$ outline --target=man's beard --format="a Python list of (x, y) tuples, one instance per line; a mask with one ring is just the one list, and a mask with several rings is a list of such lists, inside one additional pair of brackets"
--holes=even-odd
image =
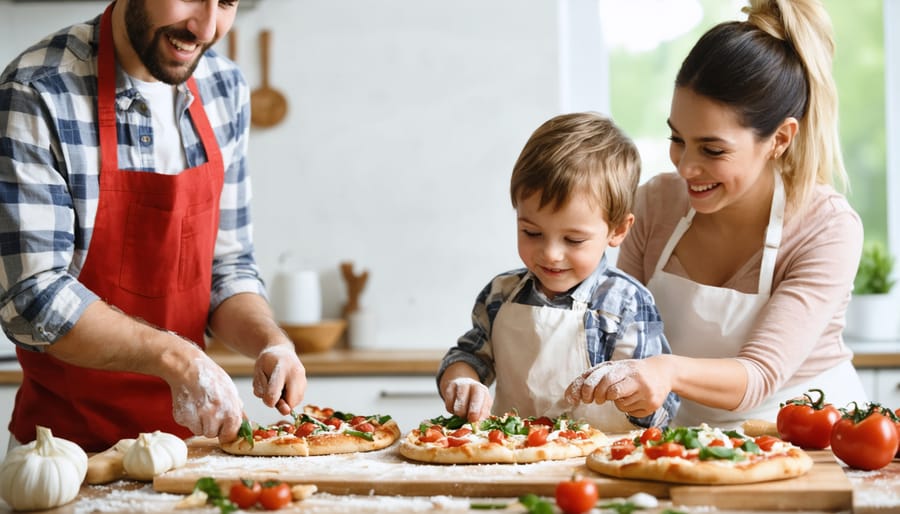
[(126, 30), (130, 41), (137, 55), (145, 67), (154, 78), (168, 84), (175, 85), (183, 83), (192, 75), (199, 62), (200, 57), (208, 49), (211, 44), (202, 45), (197, 57), (193, 62), (188, 65), (181, 63), (166, 66), (162, 59), (160, 49), (162, 45), (169, 45), (168, 37), (187, 42), (197, 42), (196, 36), (186, 29), (175, 29), (164, 27), (158, 29), (151, 35), (150, 30), (151, 24), (146, 7), (146, 0), (131, 0), (125, 15)]

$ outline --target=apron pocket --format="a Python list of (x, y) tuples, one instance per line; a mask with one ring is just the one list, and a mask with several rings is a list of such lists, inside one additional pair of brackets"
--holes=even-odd
[(210, 290), (212, 277), (210, 272), (214, 256), (215, 242), (217, 234), (217, 213), (215, 209), (209, 209), (199, 213), (186, 216), (181, 223), (180, 252), (178, 271), (178, 289), (182, 291), (190, 289), (200, 284), (204, 285), (206, 291)]
[(121, 288), (138, 295), (151, 298), (161, 297), (175, 288), (181, 249), (181, 224), (176, 214), (171, 211), (137, 204), (133, 204), (129, 206), (124, 237), (119, 281)]

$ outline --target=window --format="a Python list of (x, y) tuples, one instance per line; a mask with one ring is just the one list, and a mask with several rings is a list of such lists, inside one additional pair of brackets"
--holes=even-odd
[[(744, 18), (739, 9), (747, 2), (724, 2), (720, 0), (634, 1), (599, 0), (601, 25), (608, 54), (610, 109), (612, 116), (636, 141), (644, 162), (644, 181), (657, 173), (674, 169), (668, 159), (668, 129), (664, 122), (668, 114), (674, 80), (682, 60), (703, 32), (720, 21)], [(888, 148), (900, 153), (900, 144), (887, 145), (889, 102), (885, 95), (886, 64), (900, 67), (897, 59), (889, 60), (884, 57), (891, 40), (885, 40), (885, 21), (900, 18), (900, 7), (884, 1), (848, 2), (841, 0), (822, 0), (833, 21), (836, 45), (834, 72), (840, 99), (839, 121), (843, 156), (850, 179), (848, 198), (863, 220), (866, 238), (889, 241), (897, 254), (900, 243), (900, 220), (890, 223), (895, 235), (889, 238), (889, 218), (898, 218), (900, 214), (889, 212), (888, 197), (900, 199), (900, 185), (888, 181)]]

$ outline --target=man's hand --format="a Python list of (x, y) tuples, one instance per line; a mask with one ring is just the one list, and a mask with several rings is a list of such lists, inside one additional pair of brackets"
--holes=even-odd
[(169, 382), (173, 401), (173, 416), (175, 421), (191, 430), (194, 434), (209, 437), (218, 437), (221, 442), (229, 442), (236, 438), (242, 419), (243, 405), (235, 385), (230, 376), (204, 353), (189, 362), (185, 372), (176, 379)]
[(292, 343), (288, 342), (267, 347), (261, 351), (256, 359), (253, 382), (253, 393), (262, 400), (265, 405), (276, 408), (283, 415), (289, 414), (303, 399), (307, 383), (305, 370)]
[(471, 422), (482, 420), (490, 415), (493, 399), (487, 387), (478, 381), (468, 377), (458, 377), (449, 381), (442, 392), (443, 397), (447, 411), (458, 416), (467, 418)]

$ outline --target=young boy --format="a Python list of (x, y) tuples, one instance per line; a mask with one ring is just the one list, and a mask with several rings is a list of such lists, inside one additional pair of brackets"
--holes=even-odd
[[(673, 418), (680, 400), (672, 392), (658, 411), (643, 412), (624, 398), (594, 398), (593, 390), (604, 379), (608, 381), (627, 372), (623, 359), (637, 359), (670, 351), (652, 296), (639, 282), (608, 264), (604, 250), (621, 244), (633, 222), (632, 205), (640, 174), (640, 157), (634, 144), (612, 121), (593, 112), (559, 115), (544, 123), (530, 136), (515, 165), (511, 180), (511, 200), (517, 214), (518, 252), (526, 268), (497, 275), (479, 294), (472, 313), (473, 326), (444, 357), (438, 375), (438, 388), (449, 412), (475, 421), (493, 413), (501, 414), (515, 409), (521, 416), (557, 416), (564, 413), (607, 431), (623, 431), (641, 427), (664, 426)], [(488, 386), (496, 380), (496, 397), (492, 399)]]

